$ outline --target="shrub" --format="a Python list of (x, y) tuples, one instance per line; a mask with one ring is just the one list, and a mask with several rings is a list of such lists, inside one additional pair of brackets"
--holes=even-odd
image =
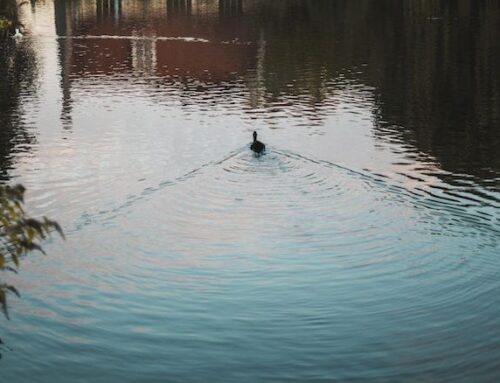
[[(44, 253), (40, 244), (53, 230), (57, 231), (64, 239), (64, 233), (58, 223), (45, 217), (40, 220), (28, 217), (23, 209), (24, 197), (25, 188), (21, 185), (12, 186), (0, 186), (0, 272), (17, 272), (21, 258), (31, 251), (36, 250)], [(19, 296), (19, 291), (13, 286), (0, 281), (0, 305), (6, 317), (8, 318), (7, 295), (12, 294)]]

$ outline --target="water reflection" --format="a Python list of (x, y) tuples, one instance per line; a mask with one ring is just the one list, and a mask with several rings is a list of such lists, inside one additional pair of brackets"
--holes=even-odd
[[(16, 320), (4, 331), (24, 353), (7, 356), (2, 376), (7, 380), (77, 381), (111, 381), (173, 380), (254, 381), (313, 380), (319, 376), (346, 381), (428, 380), (438, 376), (444, 380), (494, 381), (499, 353), (496, 329), (498, 285), (498, 154), (493, 150), (498, 142), (498, 52), (494, 50), (498, 29), (498, 5), (488, 2), (424, 0), (417, 2), (394, 0), (190, 0), (59, 0), (34, 3), (34, 14), (26, 14), (27, 34), (21, 45), (7, 40), (0, 56), (9, 70), (0, 74), (2, 133), (2, 168), (28, 186), (30, 207), (63, 223), (69, 240), (48, 245), (49, 260), (26, 261), (18, 285), (25, 294), (14, 309)], [(256, 158), (248, 149), (254, 129), (266, 144), (267, 155)]]
[[(71, 83), (77, 79), (95, 76), (112, 76), (123, 80), (133, 74), (146, 78), (150, 87), (158, 87), (158, 78), (184, 85), (185, 92), (205, 90), (207, 84), (222, 84), (227, 88), (243, 81), (248, 89), (247, 102), (251, 111), (261, 108), (274, 112), (295, 110), (307, 117), (304, 125), (319, 126), (335, 105), (336, 94), (348, 84), (350, 93), (357, 86), (369, 90), (362, 98), (367, 100), (375, 121), (374, 133), (382, 142), (408, 144), (414, 148), (410, 157), (424, 153), (450, 172), (472, 174), (480, 180), (496, 178), (500, 170), (499, 137), (495, 127), (499, 121), (499, 76), (495, 69), (500, 60), (496, 46), (499, 16), (498, 4), (490, 2), (450, 1), (421, 1), (418, 6), (409, 2), (391, 1), (383, 5), (370, 1), (323, 0), (311, 1), (190, 1), (180, 0), (136, 2), (132, 1), (69, 1), (55, 0), (56, 29), (59, 39), (64, 100), (63, 119), (71, 119)], [(210, 96), (218, 97), (221, 93), (211, 88)]]
[[(373, 39), (370, 44), (371, 60), (377, 64), (369, 69), (365, 80), (377, 87), (378, 104), (376, 133), (383, 139), (390, 140), (395, 139), (415, 146), (417, 150), (434, 157), (444, 169), (454, 173), (474, 174), (478, 180), (498, 177), (500, 169), (499, 136), (498, 131), (500, 104), (500, 74), (492, 68), (500, 63), (500, 52), (496, 49), (500, 22), (500, 5), (492, 2), (444, 1), (432, 2), (427, 7), (425, 2), (415, 9), (409, 2), (400, 2), (398, 6), (392, 3), (389, 11), (376, 13), (375, 8), (369, 11), (380, 21), (367, 26), (376, 32), (369, 36), (379, 35), (381, 25), (390, 25), (397, 33), (385, 34), (385, 40)], [(397, 57), (396, 61), (384, 53), (384, 46), (390, 46)]]
[(14, 157), (17, 152), (28, 151), (35, 140), (33, 133), (28, 131), (22, 117), (23, 106), (20, 99), (28, 94), (28, 100), (34, 100), (36, 93), (37, 61), (35, 54), (29, 42), (25, 41), (15, 41), (7, 36), (0, 40), (0, 154), (0, 182), (9, 179), (9, 171), (14, 165)]

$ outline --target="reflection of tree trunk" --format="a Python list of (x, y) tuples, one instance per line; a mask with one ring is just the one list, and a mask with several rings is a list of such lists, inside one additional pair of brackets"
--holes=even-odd
[(171, 15), (178, 14), (182, 14), (191, 15), (192, 7), (192, 1), (190, 0), (168, 0), (166, 1), (167, 9), (167, 14)]
[(243, 4), (242, 0), (219, 0), (219, 13), (221, 17), (231, 17), (240, 16), (243, 12)]
[(97, 19), (100, 20), (107, 18), (110, 16), (117, 22), (121, 16), (122, 8), (122, 0), (96, 0), (96, 11)]
[(249, 80), (247, 84), (249, 91), (249, 99), (251, 108), (259, 108), (263, 104), (265, 93), (265, 67), (266, 47), (265, 32), (261, 29), (259, 39), (257, 43), (257, 59), (255, 72), (254, 76), (250, 76)]
[[(61, 72), (61, 89), (63, 97), (62, 102), (61, 120), (65, 128), (71, 125), (71, 117), (72, 105), (71, 88), (70, 71), (72, 52), (72, 43), (71, 39), (66, 38), (58, 40), (59, 50), (59, 56)], [(74, 10), (77, 3), (70, 0), (55, 0), (54, 5), (56, 32), (58, 36), (71, 36), (73, 31), (72, 15), (74, 14)]]
[(65, 36), (67, 33), (67, 20), (66, 16), (67, 12), (66, 8), (67, 2), (64, 0), (55, 0), (54, 3), (55, 16), (55, 20), (56, 34), (59, 36)]
[(29, 147), (34, 140), (34, 136), (25, 129), (24, 122), (20, 111), (22, 102), (21, 98), (24, 91), (33, 94), (36, 92), (35, 81), (37, 70), (37, 60), (34, 52), (29, 46), (21, 44), (0, 44), (0, 182), (8, 180), (10, 171), (13, 168), (15, 159), (12, 154), (17, 151), (19, 147)]

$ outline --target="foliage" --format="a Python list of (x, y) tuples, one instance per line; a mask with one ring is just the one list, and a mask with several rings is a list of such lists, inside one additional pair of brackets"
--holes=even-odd
[(12, 23), (13, 22), (11, 22), (5, 18), (0, 16), (0, 30), (3, 29), (7, 29), (11, 27)]
[[(58, 223), (45, 217), (39, 220), (27, 216), (23, 209), (24, 197), (25, 188), (21, 185), (17, 185), (13, 187), (7, 186), (0, 186), (0, 271), (4, 271), (17, 272), (21, 258), (29, 252), (33, 250), (44, 252), (39, 242), (47, 238), (47, 237), (54, 229), (64, 238), (63, 232)], [(7, 301), (7, 294), (13, 294), (19, 296), (19, 292), (15, 287), (5, 283), (0, 283), (0, 305), (6, 317), (8, 318)]]
[(4, 38), (8, 36), (10, 31), (12, 32), (13, 28), (22, 26), (19, 20), (19, 7), (25, 4), (25, 2), (20, 3), (16, 0), (0, 0), (0, 37)]

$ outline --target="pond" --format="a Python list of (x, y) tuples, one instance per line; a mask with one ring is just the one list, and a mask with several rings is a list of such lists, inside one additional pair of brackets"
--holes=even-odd
[[(23, 298), (10, 300), (11, 321), (2, 320), (0, 373), (6, 382), (76, 382), (453, 381), (491, 382), (500, 378), (500, 279), (499, 239), (500, 229), (500, 3), (491, 1), (311, 0), (34, 0), (20, 7), (23, 37), (0, 42), (0, 181), (27, 186), (27, 210), (33, 215), (55, 218), (66, 230), (66, 242), (54, 237), (45, 247), (48, 255), (31, 254), (9, 280), (20, 289)], [(256, 158), (249, 149), (253, 130), (266, 145), (267, 154)]]

